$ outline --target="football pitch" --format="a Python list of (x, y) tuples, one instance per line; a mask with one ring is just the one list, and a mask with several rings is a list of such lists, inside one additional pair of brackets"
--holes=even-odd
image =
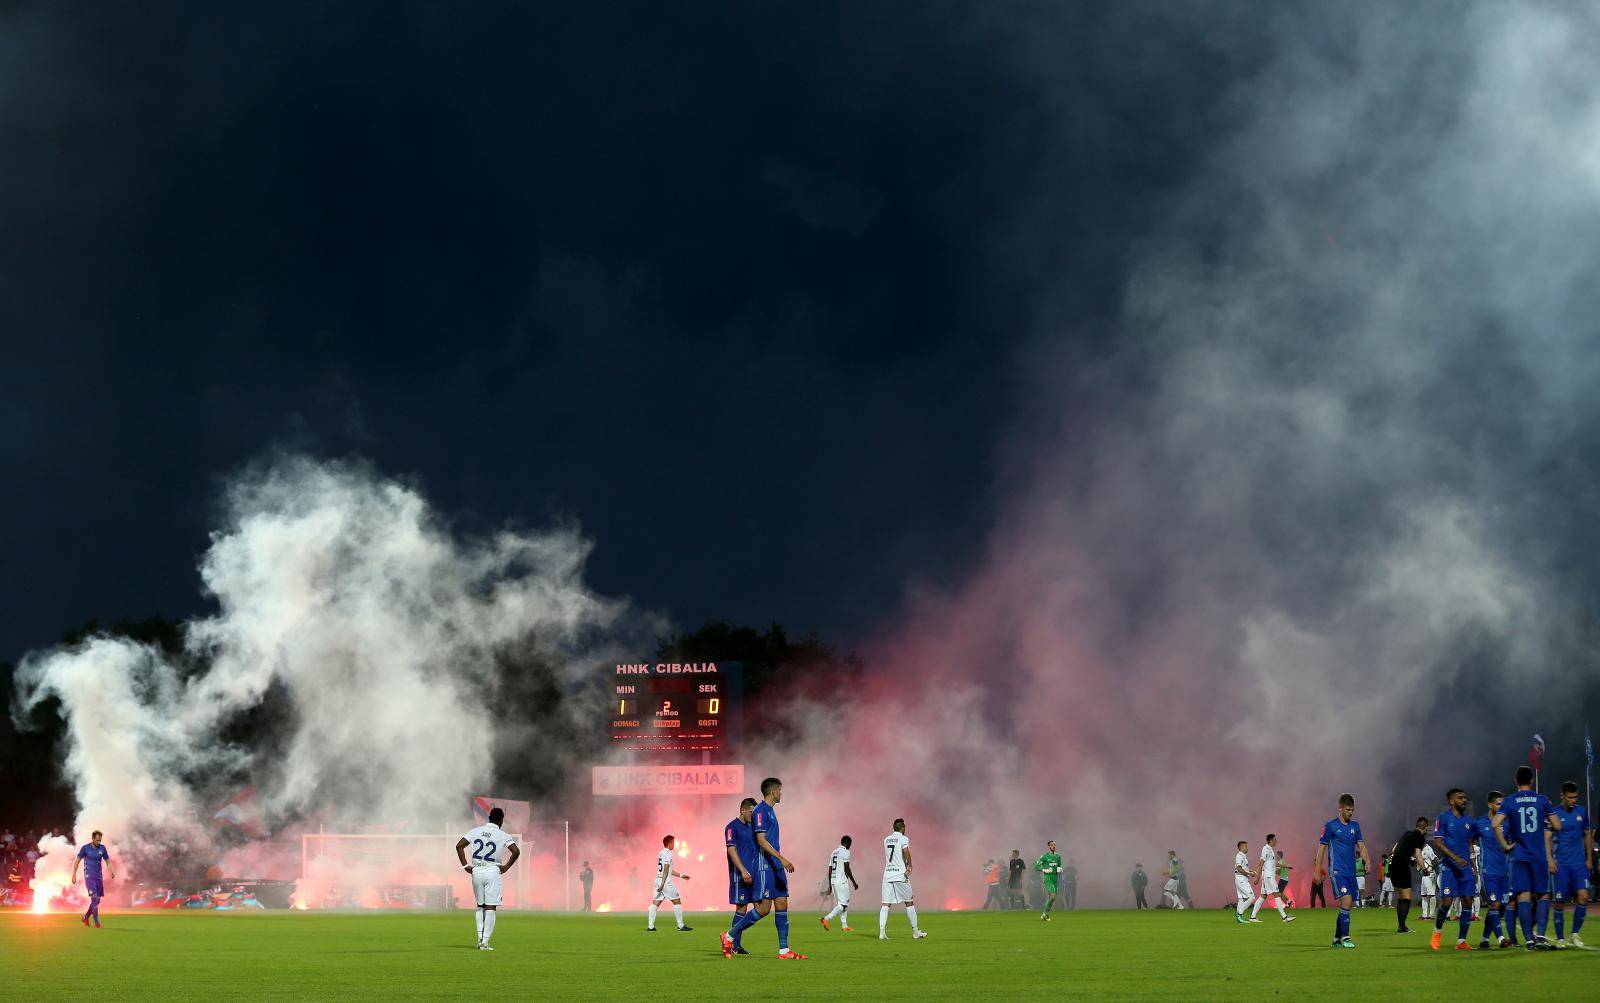
[(876, 910), (863, 910), (852, 934), (822, 932), (813, 913), (793, 913), (792, 945), (811, 960), (779, 963), (771, 918), (746, 934), (750, 956), (724, 960), (716, 944), (723, 914), (692, 914), (693, 933), (674, 932), (669, 916), (659, 933), (647, 933), (641, 914), (575, 915), (507, 912), (494, 933), (494, 953), (476, 951), (472, 913), (242, 913), (130, 912), (111, 914), (102, 930), (85, 929), (73, 915), (0, 914), (0, 962), (7, 998), (23, 1000), (91, 996), (116, 998), (405, 997), (515, 996), (550, 993), (552, 998), (749, 999), (753, 990), (764, 998), (1106, 998), (1255, 999), (1337, 993), (1363, 998), (1430, 999), (1492, 985), (1516, 985), (1518, 994), (1568, 993), (1600, 974), (1600, 952), (1429, 951), (1424, 925), (1408, 937), (1393, 934), (1393, 911), (1359, 910), (1354, 917), (1355, 950), (1331, 949), (1333, 912), (1309, 911), (1287, 927), (1274, 916), (1258, 925), (1238, 926), (1224, 910), (1059, 912), (1047, 925), (1034, 913), (922, 913), (927, 939), (912, 941), (903, 913), (892, 916), (888, 943), (876, 938)]

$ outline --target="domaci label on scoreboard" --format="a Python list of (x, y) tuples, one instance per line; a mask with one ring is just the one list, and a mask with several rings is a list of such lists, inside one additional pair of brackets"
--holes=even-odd
[(744, 793), (744, 767), (740, 765), (701, 765), (697, 766), (633, 766), (613, 767), (597, 766), (592, 768), (593, 794), (597, 796), (622, 795), (703, 795)]

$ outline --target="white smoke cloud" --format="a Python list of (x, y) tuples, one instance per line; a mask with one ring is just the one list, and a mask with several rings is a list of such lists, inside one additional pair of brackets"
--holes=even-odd
[[(124, 841), (148, 836), (167, 840), (195, 832), (216, 806), (198, 795), (218, 778), (246, 776), (256, 784), (269, 819), (316, 814), (334, 823), (426, 826), (425, 832), (465, 817), (467, 798), (490, 782), (498, 717), (496, 656), (511, 646), (532, 643), (581, 663), (596, 639), (623, 636), (640, 623), (622, 602), (597, 598), (580, 581), (589, 544), (574, 531), (499, 532), (483, 539), (462, 539), (414, 491), (358, 465), (289, 457), (250, 470), (232, 482), (225, 499), (225, 525), (215, 533), (199, 569), (218, 612), (187, 626), (187, 658), (201, 669), (189, 678), (154, 648), (122, 639), (96, 638), (76, 647), (28, 656), (18, 671), (24, 708), (52, 695), (61, 700), (69, 731), (67, 768), (78, 800), (78, 829), (100, 828)], [(269, 742), (248, 749), (222, 740), (232, 718), (261, 705), (272, 688), (280, 690), (288, 711)]]

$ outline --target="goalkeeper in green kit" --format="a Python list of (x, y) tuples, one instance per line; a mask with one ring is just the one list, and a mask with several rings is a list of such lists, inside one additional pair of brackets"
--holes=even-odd
[(1047, 852), (1040, 856), (1034, 865), (1034, 869), (1041, 872), (1042, 882), (1047, 899), (1041, 919), (1048, 922), (1051, 918), (1051, 913), (1058, 894), (1059, 879), (1062, 869), (1062, 859), (1057, 851), (1057, 845), (1053, 839), (1047, 842)]

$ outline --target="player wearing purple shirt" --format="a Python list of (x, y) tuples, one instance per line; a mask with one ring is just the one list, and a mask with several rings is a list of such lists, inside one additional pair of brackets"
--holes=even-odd
[(752, 819), (756, 804), (755, 799), (747, 797), (741, 802), (739, 816), (725, 825), (725, 844), (727, 849), (729, 880), (729, 903), (734, 906), (733, 927), (721, 935), (724, 957), (731, 957), (736, 954), (749, 954), (743, 948), (734, 930), (745, 913), (750, 910), (759, 855), (752, 826)]
[(1466, 814), (1468, 799), (1463, 789), (1453, 787), (1447, 794), (1448, 810), (1437, 817), (1429, 840), (1441, 859), (1439, 885), (1441, 900), (1435, 914), (1435, 930), (1430, 941), (1431, 950), (1440, 950), (1443, 927), (1449, 912), (1448, 901), (1454, 899), (1461, 904), (1457, 950), (1473, 950), (1468, 938), (1472, 916), (1472, 899), (1477, 895), (1477, 884), (1471, 861), (1471, 845), (1474, 840), (1474, 820)]
[(1474, 833), (1480, 848), (1481, 893), (1488, 906), (1484, 914), (1484, 929), (1478, 948), (1505, 947), (1512, 946), (1502, 929), (1509, 896), (1509, 857), (1501, 847), (1496, 823), (1504, 823), (1504, 816), (1500, 814), (1504, 795), (1496, 790), (1489, 793), (1487, 801), (1487, 813), (1473, 820)]
[(1585, 918), (1588, 899), (1588, 861), (1594, 854), (1590, 822), (1586, 809), (1578, 804), (1578, 787), (1575, 781), (1566, 781), (1561, 786), (1561, 802), (1556, 811), (1561, 826), (1554, 838), (1556, 871), (1553, 890), (1556, 942), (1557, 948), (1568, 946), (1564, 933), (1565, 904), (1572, 900), (1575, 908), (1571, 942), (1572, 946), (1587, 947), (1578, 935)]
[(770, 777), (762, 781), (760, 790), (762, 797), (753, 811), (751, 825), (758, 851), (754, 888), (752, 898), (755, 908), (747, 910), (734, 924), (724, 940), (724, 954), (728, 954), (729, 940), (737, 944), (743, 932), (771, 912), (774, 918), (779, 945), (778, 958), (784, 960), (805, 960), (809, 957), (792, 951), (788, 945), (789, 929), (787, 875), (794, 871), (794, 865), (780, 852), (781, 840), (776, 808), (782, 797), (782, 783), (778, 778)]
[(115, 877), (114, 870), (111, 865), (108, 851), (102, 842), (102, 833), (98, 830), (91, 833), (91, 842), (80, 847), (73, 865), (72, 883), (76, 884), (79, 864), (83, 865), (86, 890), (90, 898), (90, 905), (82, 917), (82, 924), (89, 926), (92, 918), (94, 927), (100, 928), (99, 904), (105, 893), (101, 871), (102, 861), (111, 879)]
[(1548, 799), (1532, 790), (1534, 770), (1524, 764), (1516, 770), (1517, 790), (1502, 803), (1502, 814), (1506, 817), (1499, 837), (1503, 849), (1510, 854), (1511, 893), (1516, 896), (1518, 920), (1527, 950), (1549, 950), (1554, 948), (1545, 937), (1550, 902), (1549, 893), (1556, 866), (1550, 851), (1554, 832), (1559, 831), (1561, 823)]
[(1355, 800), (1352, 794), (1342, 793), (1338, 800), (1338, 815), (1324, 824), (1313, 868), (1313, 876), (1319, 879), (1331, 870), (1332, 884), (1339, 907), (1335, 937), (1332, 943), (1334, 947), (1355, 948), (1350, 936), (1350, 912), (1358, 887), (1356, 879), (1356, 860), (1358, 856), (1371, 871), (1371, 861), (1365, 846), (1359, 822), (1354, 819)]

